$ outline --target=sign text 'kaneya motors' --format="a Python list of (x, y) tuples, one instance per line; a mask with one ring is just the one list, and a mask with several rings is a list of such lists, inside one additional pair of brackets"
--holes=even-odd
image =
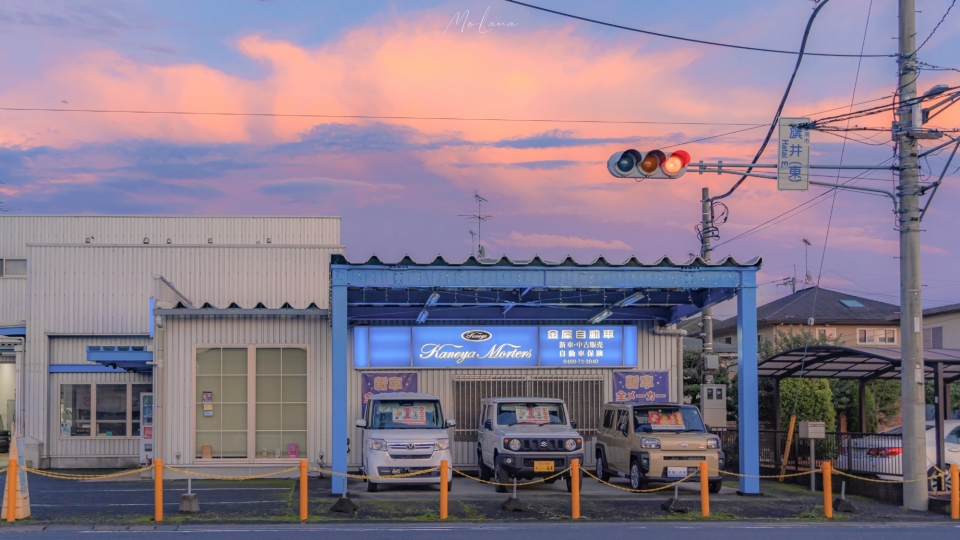
[(463, 327), (423, 327), (358, 327), (354, 329), (354, 366), (359, 368), (492, 368), (555, 367), (631, 367), (637, 365), (637, 326), (599, 326), (579, 327), (557, 326), (500, 326), (483, 328)]

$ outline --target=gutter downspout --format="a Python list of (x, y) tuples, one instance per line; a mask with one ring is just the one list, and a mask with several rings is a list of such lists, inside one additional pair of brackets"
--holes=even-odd
[(674, 328), (668, 328), (658, 325), (653, 327), (655, 335), (673, 336), (677, 337), (677, 356), (675, 368), (677, 375), (677, 380), (675, 390), (675, 403), (682, 403), (683, 399), (683, 351), (684, 353), (683, 338), (689, 333), (685, 330)]

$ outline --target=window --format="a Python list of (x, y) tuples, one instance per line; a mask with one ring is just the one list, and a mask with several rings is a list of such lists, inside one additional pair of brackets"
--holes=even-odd
[(957, 428), (954, 430), (945, 437), (945, 443), (952, 444), (960, 444), (960, 428)]
[(153, 391), (151, 384), (114, 383), (88, 384), (61, 384), (60, 389), (60, 420), (62, 437), (124, 437), (129, 436), (138, 437), (140, 433), (140, 394)]
[(825, 338), (829, 340), (835, 340), (837, 337), (837, 328), (817, 328), (817, 334), (818, 338)]
[(196, 457), (225, 458), (247, 458), (248, 401), (247, 394), (248, 352), (246, 348), (216, 348), (197, 350), (196, 403)]
[(26, 276), (27, 272), (26, 259), (0, 259), (0, 277), (21, 277)]
[(897, 344), (897, 331), (894, 329), (858, 329), (858, 344)]
[(725, 337), (724, 339), (724, 343), (728, 344), (732, 344), (732, 337)]
[(300, 458), (306, 455), (307, 433), (307, 354), (304, 348), (205, 348), (197, 350), (195, 402), (196, 412), (195, 454), (197, 458), (206, 459)]
[(923, 348), (932, 348), (943, 349), (943, 326), (937, 326), (939, 327), (925, 328), (923, 331)]
[(307, 432), (307, 363), (305, 350), (289, 348), (285, 349), (272, 348), (256, 350), (256, 447), (262, 457), (288, 457), (295, 458), (306, 454)]
[(617, 426), (617, 430), (625, 434), (627, 433), (629, 429), (628, 425), (629, 417), (627, 410), (618, 410)]
[(613, 420), (615, 411), (612, 409), (608, 409), (604, 412), (603, 423), (602, 425), (604, 429), (611, 429), (613, 426)]
[(865, 307), (860, 301), (852, 299), (840, 299), (841, 304), (849, 308), (863, 308)]

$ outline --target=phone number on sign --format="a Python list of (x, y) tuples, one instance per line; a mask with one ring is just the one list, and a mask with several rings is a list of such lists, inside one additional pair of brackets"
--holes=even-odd
[(585, 359), (564, 359), (563, 362), (564, 365), (597, 365), (600, 363), (599, 359), (589, 359), (583, 358)]

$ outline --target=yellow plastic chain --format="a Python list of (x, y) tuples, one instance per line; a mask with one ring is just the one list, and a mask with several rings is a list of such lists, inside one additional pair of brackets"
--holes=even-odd
[(674, 482), (658, 488), (644, 489), (634, 489), (622, 487), (603, 480), (593, 474), (589, 470), (584, 470), (584, 474), (597, 480), (601, 483), (619, 490), (635, 493), (650, 493), (665, 490), (673, 487), (690, 479), (699, 474), (700, 473), (695, 473), (691, 474), (686, 477)]
[(164, 468), (184, 475), (204, 478), (208, 479), (241, 481), (265, 478), (298, 470), (300, 466), (291, 467), (287, 469), (254, 475), (238, 476), (232, 476), (218, 475), (186, 470), (164, 465)]
[(803, 476), (811, 474), (811, 471), (807, 471), (782, 475), (776, 474), (778, 475), (747, 475), (710, 468), (710, 471), (723, 475), (746, 478), (771, 479), (787, 478)]
[(527, 486), (545, 482), (552, 479), (556, 478), (568, 473), (572, 469), (568, 468), (553, 475), (546, 477), (534, 479), (532, 481), (512, 483), (500, 483), (484, 480), (470, 475), (453, 468), (453, 472), (461, 476), (480, 483), (489, 485), (511, 487), (515, 485), (519, 487)]
[(393, 475), (378, 475), (374, 476), (357, 474), (341, 473), (330, 470), (310, 467), (310, 470), (324, 474), (352, 479), (367, 480), (408, 478), (425, 475), (439, 470), (441, 467), (435, 467), (418, 471)]
[(24, 468), (30, 473), (58, 479), (83, 481), (100, 480), (120, 477), (145, 471), (152, 469), (152, 467), (147, 467), (100, 475), (93, 475), (73, 474), (34, 469), (29, 467)]
[(900, 484), (916, 482), (923, 482), (939, 478), (946, 475), (941, 472), (928, 477), (912, 480), (890, 480), (874, 479), (858, 476), (838, 470), (833, 470), (833, 472), (839, 475), (874, 483), (893, 484)]

